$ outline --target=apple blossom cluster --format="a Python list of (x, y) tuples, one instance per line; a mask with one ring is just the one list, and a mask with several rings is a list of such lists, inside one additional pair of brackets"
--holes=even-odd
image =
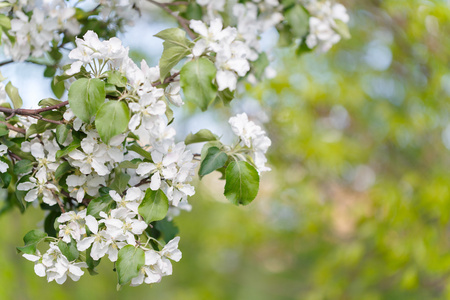
[[(119, 39), (113, 38), (107, 41), (100, 42), (96, 34), (92, 32), (88, 32), (83, 39), (77, 39), (77, 48), (70, 53), (69, 57), (78, 61), (74, 62), (65, 74), (71, 75), (79, 72), (82, 67), (93, 66), (92, 73), (103, 69), (104, 72), (120, 72), (126, 79), (130, 89), (122, 92), (122, 97), (128, 101), (128, 107), (131, 113), (131, 117), (128, 124), (128, 130), (139, 137), (139, 141), (151, 146), (150, 155), (153, 161), (152, 163), (143, 163), (135, 170), (128, 170), (131, 183), (139, 183), (144, 178), (151, 176), (151, 183), (149, 187), (153, 190), (162, 189), (168, 197), (171, 204), (176, 207), (181, 202), (185, 202), (188, 196), (194, 195), (194, 189), (188, 183), (192, 178), (196, 165), (193, 161), (193, 156), (183, 143), (174, 143), (175, 130), (167, 125), (169, 120), (165, 116), (167, 105), (163, 99), (165, 94), (164, 89), (154, 87), (151, 83), (159, 80), (159, 71), (158, 67), (151, 68), (143, 61), (140, 69), (128, 56), (128, 49), (123, 47)], [(69, 154), (73, 165), (79, 167), (82, 174), (88, 176), (94, 171), (101, 176), (109, 175), (114, 166), (125, 160), (142, 159), (137, 153), (123, 154), (125, 134), (116, 136), (106, 145), (100, 142), (97, 132), (83, 129), (82, 122), (75, 117), (74, 122), (75, 127), (85, 131), (87, 137), (81, 141), (81, 150), (75, 150)], [(168, 86), (169, 93), (173, 103), (180, 105), (179, 89), (173, 88), (174, 84)], [(91, 178), (87, 179), (82, 178), (80, 182), (91, 182), (102, 179)], [(66, 119), (73, 119), (69, 109), (65, 114)]]
[[(152, 83), (159, 80), (159, 68), (149, 68), (144, 60), (139, 68), (128, 56), (128, 51), (116, 37), (102, 42), (94, 32), (90, 31), (83, 38), (76, 40), (77, 46), (68, 56), (76, 61), (66, 71), (66, 77), (83, 74), (86, 78), (72, 82), (69, 92), (69, 106), (63, 114), (64, 125), (70, 127), (64, 139), (57, 138), (59, 129), (47, 130), (39, 134), (30, 134), (30, 140), (21, 143), (21, 151), (29, 156), (29, 166), (20, 172), (17, 190), (24, 193), (24, 201), (53, 206), (60, 205), (62, 210), (69, 208), (74, 210), (62, 214), (56, 221), (59, 225), (57, 237), (59, 241), (68, 245), (74, 244), (75, 251), (88, 251), (86, 255), (97, 261), (107, 254), (112, 263), (120, 258), (119, 250), (127, 246), (144, 250), (145, 261), (138, 276), (131, 281), (131, 285), (159, 282), (161, 277), (172, 274), (172, 267), (168, 258), (177, 261), (182, 257), (177, 247), (179, 238), (172, 239), (160, 252), (146, 247), (153, 238), (146, 232), (149, 222), (177, 215), (180, 209), (191, 210), (186, 198), (195, 194), (194, 187), (190, 185), (197, 165), (192, 154), (183, 142), (175, 143), (174, 139), (176, 132), (168, 124), (164, 89), (155, 87)], [(116, 97), (104, 103), (107, 110), (118, 110), (115, 115), (125, 112), (125, 130), (113, 136), (103, 134), (98, 112), (96, 119), (83, 115), (70, 99), (80, 80), (90, 80), (90, 84), (98, 83), (100, 77), (110, 80), (113, 74), (118, 81), (116, 85), (121, 88)], [(76, 281), (83, 273), (80, 268), (87, 266), (77, 259), (68, 259), (59, 249), (70, 246), (57, 246), (52, 242), (48, 251), (42, 257), (38, 251), (23, 255), (36, 263), (36, 275), (47, 276), (48, 281), (64, 282), (68, 276)], [(108, 202), (108, 209), (104, 208), (95, 214), (97, 218), (92, 215), (93, 205), (98, 204), (95, 199)], [(21, 118), (22, 127), (29, 132), (31, 127), (38, 125), (35, 119)], [(180, 106), (180, 97), (175, 86), (169, 84), (172, 101)], [(155, 216), (153, 210), (158, 200), (163, 210)], [(0, 166), (2, 172), (7, 171), (8, 165), (2, 162)], [(0, 154), (6, 154), (7, 147), (1, 144)], [(67, 175), (60, 174), (63, 164)], [(111, 185), (117, 189), (101, 190)], [(107, 119), (107, 127), (114, 120)]]
[[(284, 21), (283, 11), (284, 7), (276, 0), (256, 0), (239, 3), (228, 4), (224, 1), (197, 0), (198, 4), (206, 8), (207, 13), (203, 16), (203, 21), (191, 20), (190, 27), (202, 37), (197, 40), (193, 50), (193, 56), (199, 56), (214, 53), (215, 57), (215, 64), (217, 69), (216, 80), (220, 92), (226, 89), (235, 90), (238, 78), (246, 76), (251, 70), (252, 64), (256, 64), (258, 59), (267, 60), (267, 55), (261, 51), (260, 38), (263, 33)], [(306, 38), (306, 44), (311, 49), (317, 46), (321, 52), (325, 52), (341, 39), (341, 35), (337, 32), (338, 26), (336, 22), (348, 23), (349, 18), (343, 5), (321, 0), (304, 0), (304, 5), (310, 14), (309, 21), (309, 33)], [(226, 5), (230, 6), (233, 18), (230, 26), (223, 28), (223, 19), (221, 15), (226, 9)], [(263, 74), (269, 79), (275, 75), (275, 71), (269, 66), (268, 62), (265, 62)], [(251, 73), (248, 79), (252, 82), (256, 81), (255, 74)], [(264, 58), (259, 57), (264, 54)]]
[[(63, 0), (9, 1), (0, 5), (0, 31), (5, 54), (15, 61), (23, 61), (30, 57), (51, 56), (50, 65), (46, 64), (46, 76), (53, 77), (52, 90), (57, 98), (67, 97), (67, 101), (46, 98), (39, 102), (39, 110), (21, 109), (22, 100), (17, 89), (10, 83), (0, 85), (0, 187), (8, 191), (8, 199), (23, 211), (31, 205), (47, 211), (43, 230), (31, 230), (24, 238), (24, 246), (19, 248), (25, 258), (35, 263), (35, 274), (62, 285), (69, 277), (76, 282), (88, 269), (91, 274), (102, 259), (107, 259), (115, 264), (120, 286), (156, 283), (172, 273), (172, 261), (180, 261), (179, 238), (171, 220), (182, 212), (192, 210), (187, 199), (196, 193), (192, 182), (197, 171), (200, 179), (217, 170), (225, 181), (224, 196), (235, 205), (249, 205), (258, 195), (260, 174), (268, 170), (266, 154), (271, 143), (265, 131), (242, 113), (230, 118), (228, 122), (239, 140), (234, 146), (223, 145), (219, 137), (206, 129), (190, 134), (181, 143), (173, 126), (173, 107), (181, 107), (185, 102), (193, 102), (203, 111), (222, 100), (226, 105), (233, 99), (239, 78), (247, 77), (248, 81), (273, 76), (266, 53), (262, 52), (259, 38), (266, 30), (285, 23), (285, 8), (276, 0), (230, 1), (197, 0), (196, 4), (179, 1), (175, 5), (180, 11), (172, 11), (172, 5), (150, 1), (175, 15), (183, 28), (169, 28), (155, 35), (164, 40), (164, 49), (158, 66), (151, 67), (143, 60), (138, 66), (129, 56), (129, 50), (117, 37), (107, 38), (125, 23), (132, 23), (140, 9), (141, 0), (95, 1), (100, 5), (90, 11), (72, 8)], [(349, 22), (344, 6), (326, 1), (305, 1), (292, 3), (304, 13), (308, 12), (310, 30), (297, 39), (305, 39), (308, 46), (326, 50), (335, 42), (342, 23)], [(202, 20), (183, 20), (187, 7), (198, 4), (205, 9)], [(60, 68), (59, 46), (65, 46), (72, 63)], [(204, 143), (201, 154), (192, 154), (189, 144)], [(86, 32), (82, 38), (74, 38), (80, 32)], [(112, 24), (118, 27), (111, 31), (107, 27)], [(231, 18), (224, 18), (227, 9)], [(98, 29), (99, 34), (92, 30), (90, 26)], [(14, 108), (6, 100), (7, 94)], [(180, 71), (173, 69), (182, 64)]]
[(271, 144), (271, 140), (267, 136), (260, 126), (256, 125), (253, 121), (249, 121), (246, 113), (242, 113), (230, 118), (229, 123), (231, 126), (232, 130), (239, 138), (239, 143), (242, 148), (239, 152), (242, 152), (250, 155), (255, 165), (258, 172), (259, 173), (272, 170), (266, 166), (267, 159), (265, 156), (266, 153)]
[[(61, 215), (58, 219), (60, 229), (59, 234), (60, 240), (50, 242), (48, 249), (42, 256), (38, 249), (34, 254), (22, 254), (25, 258), (35, 263), (34, 271), (40, 277), (47, 277), (48, 282), (55, 281), (59, 284), (63, 284), (69, 276), (73, 281), (77, 281), (85, 272), (81, 269), (89, 267), (87, 263), (78, 259), (78, 251), (91, 250), (85, 254), (89, 255), (91, 260), (98, 261), (106, 255), (111, 262), (117, 262), (119, 258), (119, 250), (129, 245), (135, 249), (134, 245), (138, 244), (138, 248), (144, 255), (145, 261), (136, 277), (132, 278), (131, 282), (132, 286), (140, 285), (144, 282), (148, 284), (159, 282), (163, 276), (172, 275), (172, 265), (170, 260), (179, 261), (182, 255), (178, 247), (179, 237), (174, 238), (165, 245), (160, 251), (156, 251), (148, 245), (148, 240), (145, 244), (135, 239), (135, 235), (141, 235), (147, 227), (146, 223), (136, 218), (137, 214), (125, 206), (120, 206), (119, 200), (119, 207), (110, 211), (108, 214), (101, 212), (104, 217), (98, 221), (92, 215), (86, 215), (86, 208), (76, 213), (72, 211)], [(139, 198), (132, 200), (120, 200), (122, 201), (139, 203)], [(87, 229), (91, 232), (90, 236), (86, 235)], [(65, 247), (73, 247), (68, 252)], [(65, 246), (62, 242), (71, 246)], [(66, 252), (65, 256), (61, 249)], [(75, 242), (76, 247), (72, 246)]]
[[(28, 139), (20, 143), (20, 153), (25, 159), (15, 158), (14, 170), (18, 177), (16, 189), (26, 203), (60, 208), (62, 214), (55, 219), (55, 237), (50, 237), (43, 233), (32, 232), (32, 238), (25, 237), (25, 246), (20, 248), (26, 258), (34, 262), (36, 274), (61, 284), (69, 277), (76, 282), (84, 273), (83, 268), (93, 269), (104, 256), (117, 264), (120, 284), (128, 283), (135, 285), (159, 282), (163, 276), (172, 275), (171, 261), (181, 260), (181, 253), (178, 249), (178, 237), (173, 238), (164, 245), (151, 235), (151, 225), (165, 218), (169, 221), (183, 210), (192, 209), (187, 199), (196, 192), (191, 183), (198, 164), (184, 142), (175, 142), (176, 131), (169, 125), (169, 119), (166, 115), (170, 102), (176, 106), (182, 105), (179, 83), (175, 82), (180, 76), (176, 73), (168, 77), (168, 83), (160, 82), (160, 72), (158, 67), (149, 68), (144, 60), (139, 68), (128, 56), (129, 49), (124, 47), (118, 38), (101, 41), (96, 33), (89, 31), (81, 38), (76, 39), (77, 47), (70, 52), (69, 57), (74, 61), (60, 78), (69, 84), (69, 107), (61, 106), (61, 112), (51, 112), (60, 119), (60, 125), (46, 128), (45, 122), (28, 117), (20, 117), (17, 122), (26, 132)], [(233, 157), (240, 159), (251, 172), (258, 171), (251, 179), (259, 181), (258, 173), (267, 171), (265, 154), (271, 142), (260, 127), (249, 121), (245, 113), (229, 119), (233, 129), (242, 141), (233, 147), (224, 146), (222, 155), (225, 159), (219, 168), (227, 165), (231, 166), (228, 180), (239, 178), (233, 167), (236, 162), (227, 162)], [(231, 186), (228, 192), (237, 202), (242, 197), (247, 205), (247, 193), (240, 195), (246, 187)], [(202, 175), (213, 172), (208, 155), (202, 163)], [(34, 245), (43, 241), (50, 242), (48, 250), (42, 256)], [(220, 144), (215, 135), (209, 132), (207, 140), (202, 134), (196, 136), (202, 141), (210, 140)], [(130, 262), (140, 270), (136, 273), (127, 274)], [(10, 165), (3, 162), (0, 167), (4, 174)], [(2, 145), (0, 154), (6, 154), (7, 148)], [(251, 201), (257, 195), (253, 188)], [(247, 160), (256, 166), (256, 170), (249, 164)], [(37, 242), (35, 235), (42, 236)], [(85, 251), (85, 260), (80, 253)]]
[(324, 52), (328, 51), (332, 46), (341, 40), (341, 34), (339, 34), (339, 23), (344, 24), (349, 23), (349, 15), (348, 15), (345, 7), (341, 4), (328, 1), (308, 0), (304, 0), (305, 6), (311, 16), (309, 20), (309, 27), (310, 25), (309, 33), (306, 39), (306, 43), (309, 48), (313, 48), (318, 47), (319, 51)]
[[(86, 214), (86, 209), (81, 211), (77, 214), (72, 212), (62, 214), (58, 219), (61, 224), (60, 235), (63, 240), (50, 242), (48, 250), (42, 255), (38, 249), (34, 254), (22, 254), (25, 258), (35, 263), (34, 269), (36, 274), (41, 277), (47, 277), (48, 282), (55, 281), (59, 284), (63, 284), (68, 277), (77, 282), (84, 273), (83, 268), (89, 268), (88, 264), (75, 258), (76, 251), (84, 251), (92, 246), (89, 256), (93, 259), (98, 261), (107, 254), (110, 261), (117, 262), (119, 250), (126, 246), (129, 240), (134, 239), (133, 234), (137, 232), (142, 232), (147, 226), (146, 222), (130, 219), (131, 214), (124, 206), (110, 212), (112, 217), (99, 222), (93, 217)], [(137, 248), (144, 253), (145, 261), (137, 276), (131, 279), (131, 286), (137, 286), (144, 282), (148, 284), (159, 282), (163, 276), (172, 275), (172, 265), (170, 260), (179, 261), (182, 255), (178, 248), (179, 236), (169, 241), (160, 252), (148, 247), (148, 243)], [(72, 241), (77, 242), (77, 246), (69, 251), (67, 257), (62, 251), (61, 241), (68, 244)], [(91, 230), (92, 236), (86, 238), (86, 229)]]
[(1, 13), (11, 15), (10, 29), (2, 35), (1, 41), (4, 46), (5, 55), (16, 61), (23, 61), (30, 56), (41, 57), (46, 52), (50, 51), (52, 42), (59, 43), (61, 39), (60, 33), (63, 32), (70, 35), (77, 35), (80, 31), (80, 27), (78, 22), (75, 17), (75, 9), (67, 6), (67, 2), (63, 0), (51, 0), (49, 1), (13, 1), (3, 2)]
[(63, 284), (69, 276), (74, 281), (78, 281), (85, 272), (80, 268), (88, 268), (87, 264), (84, 262), (70, 262), (67, 257), (62, 254), (57, 242), (52, 242), (49, 244), (49, 248), (42, 256), (38, 249), (34, 254), (23, 254), (24, 258), (35, 263), (34, 270), (39, 277), (47, 277), (48, 282), (54, 281), (59, 284)]
[(141, 0), (97, 0), (100, 6), (100, 12), (99, 14), (102, 19), (111, 21), (113, 23), (123, 23), (127, 25), (134, 25), (134, 21), (139, 17), (139, 9), (141, 4)]
[[(216, 80), (220, 92), (227, 89), (233, 92), (236, 88), (238, 77), (245, 77), (251, 68), (250, 63), (256, 61), (259, 57), (261, 50), (259, 39), (260, 35), (270, 28), (282, 21), (283, 17), (281, 13), (276, 10), (279, 4), (268, 1), (259, 4), (248, 2), (244, 4), (238, 3), (234, 4), (232, 8), (232, 14), (236, 20), (234, 27), (229, 26), (223, 29), (223, 20), (218, 12), (223, 11), (224, 7), (225, 1), (197, 1), (198, 4), (206, 6), (208, 12), (205, 16), (204, 21), (191, 20), (190, 26), (201, 38), (196, 43), (193, 49), (193, 56), (199, 56), (206, 54), (215, 53), (215, 64), (217, 69)], [(264, 73), (268, 77), (273, 77), (274, 73), (273, 69), (267, 66)], [(262, 6), (263, 13), (258, 13), (258, 5)]]

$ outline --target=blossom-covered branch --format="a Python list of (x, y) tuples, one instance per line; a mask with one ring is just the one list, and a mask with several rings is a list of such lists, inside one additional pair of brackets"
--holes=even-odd
[[(174, 110), (191, 101), (203, 111), (221, 102), (227, 104), (238, 96), (237, 92), (240, 82), (254, 82), (276, 75), (270, 64), (270, 53), (262, 52), (260, 36), (270, 28), (276, 28), (282, 36), (288, 31), (290, 44), (300, 50), (316, 48), (320, 51), (326, 51), (346, 34), (347, 14), (343, 6), (329, 1), (233, 1), (198, 0), (194, 2), (177, 1), (164, 3), (148, 0), (176, 18), (182, 28), (168, 28), (155, 35), (163, 41), (164, 50), (157, 66), (149, 66), (145, 60), (137, 64), (129, 57), (129, 51), (115, 35), (126, 24), (131, 25), (141, 11), (142, 0), (99, 1), (95, 8), (87, 11), (70, 7), (68, 1), (52, 0), (39, 5), (32, 1), (10, 1), (1, 7), (0, 25), (4, 52), (11, 61), (28, 61), (30, 57), (48, 59), (44, 75), (53, 78), (52, 89), (57, 99), (49, 98), (41, 100), (39, 109), (23, 109), (19, 90), (10, 83), (0, 85), (0, 187), (7, 190), (10, 200), (23, 211), (32, 203), (47, 211), (45, 230), (32, 230), (24, 238), (24, 247), (18, 247), (25, 258), (35, 263), (35, 274), (61, 284), (70, 278), (76, 282), (84, 273), (83, 269), (94, 270), (104, 257), (115, 263), (120, 285), (158, 282), (165, 276), (172, 274), (172, 261), (180, 261), (179, 238), (171, 231), (166, 230), (178, 214), (192, 209), (187, 199), (196, 193), (192, 181), (197, 174), (200, 178), (219, 171), (225, 181), (224, 196), (235, 205), (248, 205), (256, 198), (261, 174), (270, 170), (265, 156), (272, 142), (264, 130), (244, 112), (229, 119), (230, 130), (235, 134), (235, 142), (230, 145), (224, 144), (217, 135), (205, 128), (186, 137), (180, 137), (172, 126)], [(62, 68), (58, 67), (65, 58), (61, 47), (71, 49), (67, 57), (71, 62)], [(203, 143), (202, 154), (192, 154), (190, 144)], [(202, 16), (189, 17), (188, 7), (194, 7)], [(43, 254), (36, 247), (42, 243), (49, 245)]]

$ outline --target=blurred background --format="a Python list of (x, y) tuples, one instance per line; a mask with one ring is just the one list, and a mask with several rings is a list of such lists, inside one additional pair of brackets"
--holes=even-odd
[[(101, 264), (99, 276), (85, 275), (76, 283), (69, 281), (62, 286), (38, 277), (33, 273), (33, 265), (14, 252), (25, 233), (39, 225), (44, 213), (31, 208), (23, 216), (17, 211), (0, 216), (0, 299), (193, 299), (281, 299), (450, 299), (450, 68), (450, 1), (402, 0), (341, 1), (348, 9), (351, 16), (350, 27), (352, 38), (335, 45), (330, 52), (323, 55), (311, 53), (297, 57), (294, 49), (277, 49), (273, 55), (278, 76), (272, 80), (246, 86), (245, 99), (234, 100), (231, 108), (222, 108), (213, 116), (196, 111), (178, 115), (189, 125), (186, 133), (207, 126), (220, 135), (230, 131), (226, 122), (230, 114), (246, 110), (253, 120), (262, 122), (273, 142), (269, 155), (272, 172), (263, 175), (258, 198), (249, 207), (236, 207), (228, 203), (221, 193), (223, 186), (216, 175), (207, 177), (197, 184), (197, 194), (189, 200), (194, 209), (189, 213), (182, 213), (175, 221), (180, 231), (183, 259), (174, 265), (174, 274), (155, 286), (126, 287), (116, 293), (116, 274), (106, 260)], [(144, 57), (156, 65), (162, 42), (149, 38), (164, 27), (166, 20), (153, 16), (164, 25), (153, 25), (151, 33), (145, 28), (156, 19), (144, 20), (124, 34), (127, 44), (133, 48), (136, 59)], [(21, 63), (1, 70), (7, 77), (26, 78), (18, 71)], [(269, 33), (263, 42), (276, 43), (277, 36)], [(132, 43), (141, 42), (143, 32), (149, 36), (140, 46)]]

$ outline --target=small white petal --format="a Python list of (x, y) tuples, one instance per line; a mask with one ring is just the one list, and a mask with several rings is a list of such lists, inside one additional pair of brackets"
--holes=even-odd
[(85, 217), (86, 224), (89, 229), (92, 233), (97, 234), (98, 232), (98, 223), (96, 219), (93, 216), (89, 215)]

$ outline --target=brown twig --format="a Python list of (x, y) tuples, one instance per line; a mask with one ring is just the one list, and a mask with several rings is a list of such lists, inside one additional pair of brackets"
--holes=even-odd
[(56, 199), (57, 202), (60, 208), (62, 213), (66, 213), (66, 212), (64, 208), (63, 203), (62, 203), (60, 198), (56, 194), (53, 190), (52, 192), (53, 194)]
[(12, 60), (8, 60), (6, 61), (0, 62), (0, 66), (2, 66), (15, 62)]
[(15, 114), (15, 115), (19, 115), (30, 116), (39, 114), (43, 112), (49, 111), (60, 108), (67, 105), (69, 101), (65, 101), (58, 104), (42, 108), (36, 109), (24, 109), (18, 108), (20, 109), (14, 109), (3, 107), (0, 106), (0, 112), (6, 113), (10, 115)]
[(9, 123), (4, 121), (0, 121), (0, 124), (2, 124), (6, 125), (8, 129), (19, 133), (24, 134), (26, 133), (26, 130), (22, 128), (16, 127)]
[(190, 21), (178, 15), (167, 6), (170, 5), (175, 5), (172, 3), (162, 3), (152, 0), (146, 0), (149, 2), (161, 8), (167, 12), (172, 16), (177, 19), (178, 23), (183, 27), (189, 36), (190, 38), (194, 40), (196, 38), (196, 34), (190, 29), (189, 24)]
[[(36, 109), (15, 109), (3, 107), (0, 106), (0, 111), (9, 115), (6, 120), (10, 119), (16, 115), (30, 116), (30, 117), (47, 122), (57, 124), (64, 124), (64, 121), (60, 121), (48, 119), (43, 117), (40, 113), (60, 108), (67, 105), (69, 101), (65, 101), (58, 104), (42, 108)], [(24, 129), (18, 128), (4, 121), (0, 121), (0, 123), (4, 124), (11, 130), (24, 134), (27, 132)]]
[(14, 165), (15, 163), (15, 161), (19, 161), (23, 159), (21, 158), (20, 157), (9, 150), (8, 149), (8, 153), (11, 158), (12, 158), (13, 162)]
[(162, 81), (158, 81), (152, 84), (152, 86), (158, 86), (162, 84), (166, 84), (168, 83), (175, 82), (175, 79), (180, 73), (181, 72), (177, 72), (175, 73), (170, 76), (166, 78), (165, 79), (163, 83), (160, 82)]
[(60, 121), (48, 119), (43, 117), (40, 115), (30, 115), (30, 117), (40, 120), (50, 123), (57, 124), (65, 124), (65, 122), (64, 121)]
[(142, 179), (137, 185), (134, 186), (137, 187), (142, 186), (142, 185), (150, 183), (149, 179), (147, 178)]

